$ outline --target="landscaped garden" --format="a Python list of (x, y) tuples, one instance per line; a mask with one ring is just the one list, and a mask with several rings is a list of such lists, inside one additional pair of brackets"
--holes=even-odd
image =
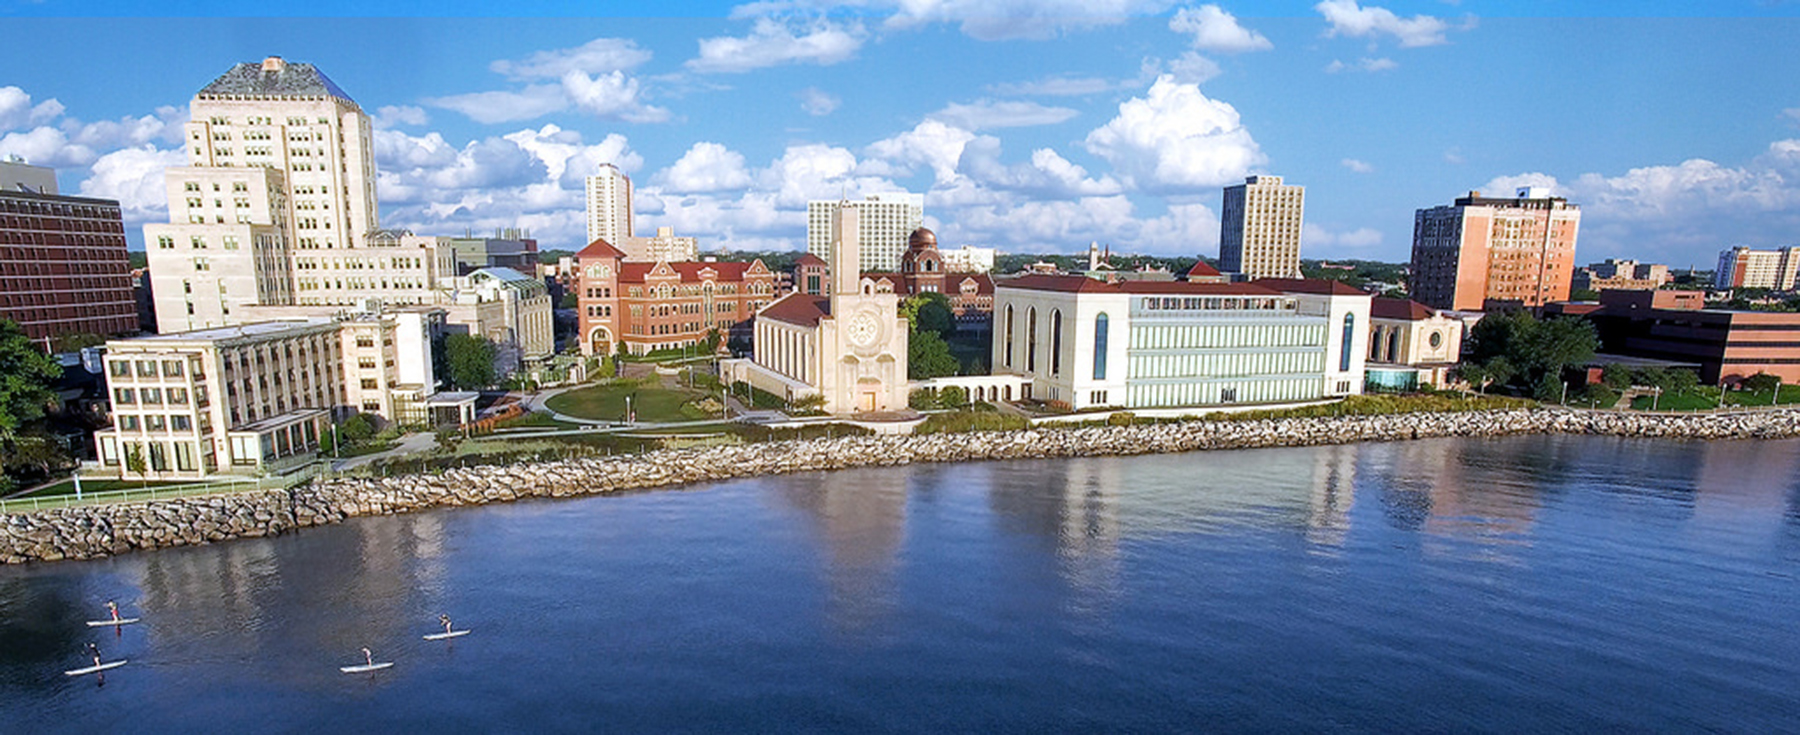
[(698, 420), (718, 417), (721, 412), (717, 395), (697, 390), (661, 387), (661, 381), (653, 378), (646, 381), (621, 381), (564, 392), (550, 398), (544, 405), (555, 412), (578, 418), (615, 421), (626, 421), (628, 410), (635, 413), (635, 421), (655, 423)]

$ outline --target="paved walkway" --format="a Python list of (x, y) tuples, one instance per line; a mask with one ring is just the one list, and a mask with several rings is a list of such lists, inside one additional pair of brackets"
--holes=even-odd
[(437, 446), (436, 433), (414, 433), (403, 435), (396, 440), (392, 448), (380, 452), (348, 458), (332, 460), (331, 469), (335, 471), (342, 471), (380, 460), (400, 457), (429, 450)]

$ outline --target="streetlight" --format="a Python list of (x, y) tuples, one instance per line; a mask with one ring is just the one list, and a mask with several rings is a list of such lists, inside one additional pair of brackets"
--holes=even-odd
[(628, 394), (625, 398), (626, 409), (625, 420), (627, 423), (631, 423), (633, 419), (633, 415), (631, 406), (632, 400), (632, 396)]

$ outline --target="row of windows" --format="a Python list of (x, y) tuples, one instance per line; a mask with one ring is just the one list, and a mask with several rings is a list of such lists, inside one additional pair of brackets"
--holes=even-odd
[(1320, 398), (1321, 386), (1317, 376), (1294, 378), (1205, 380), (1165, 383), (1134, 383), (1129, 387), (1127, 405), (1131, 408), (1204, 405), (1241, 402), (1248, 403), (1289, 402)]
[[(117, 418), (118, 428), (122, 431), (140, 431), (157, 432), (170, 431), (185, 432), (193, 430), (192, 416), (185, 414), (174, 414), (170, 415), (154, 414), (141, 416), (133, 414), (119, 414)], [(211, 428), (203, 425), (203, 430)]]
[(1164, 380), (1235, 376), (1318, 374), (1324, 371), (1324, 353), (1319, 350), (1293, 350), (1289, 351), (1217, 352), (1178, 354), (1132, 354), (1129, 360), (1128, 379), (1133, 381)]
[(1134, 324), (1131, 330), (1130, 348), (1134, 350), (1244, 349), (1295, 347), (1323, 347), (1326, 343), (1325, 326), (1312, 318), (1299, 323), (1268, 323), (1175, 325)]

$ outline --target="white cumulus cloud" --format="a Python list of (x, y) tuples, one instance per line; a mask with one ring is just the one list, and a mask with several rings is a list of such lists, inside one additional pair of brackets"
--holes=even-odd
[(490, 70), (516, 80), (545, 79), (558, 79), (572, 71), (592, 75), (633, 69), (649, 61), (653, 55), (629, 39), (602, 37), (575, 48), (538, 51), (522, 61), (498, 60), (490, 64)]
[[(894, 11), (885, 24), (888, 28), (906, 29), (934, 23), (956, 24), (965, 35), (979, 40), (1046, 39), (1070, 32), (1120, 24), (1132, 16), (1163, 11), (1168, 6), (1167, 0), (890, 0)], [(891, 4), (878, 0), (871, 4), (878, 7)]]
[(809, 87), (801, 90), (798, 94), (803, 112), (813, 116), (822, 116), (832, 114), (841, 104), (841, 99), (815, 87)]
[(666, 192), (680, 194), (740, 189), (751, 186), (752, 178), (746, 167), (743, 155), (716, 142), (697, 142), (671, 166), (657, 174), (656, 180)]
[(995, 101), (984, 99), (968, 104), (952, 103), (926, 117), (969, 130), (1046, 125), (1060, 123), (1075, 117), (1079, 113), (1072, 108), (1047, 106), (1027, 101)]
[(1374, 167), (1368, 162), (1353, 158), (1345, 158), (1340, 161), (1340, 165), (1353, 172), (1364, 174), (1374, 172)]
[(1391, 70), (1396, 68), (1400, 65), (1391, 58), (1383, 57), (1376, 58), (1368, 57), (1363, 57), (1353, 62), (1345, 62), (1341, 60), (1334, 60), (1327, 64), (1324, 69), (1326, 73), (1334, 74), (1347, 71), (1372, 73)]
[(147, 222), (167, 220), (167, 198), (164, 173), (167, 168), (186, 165), (186, 155), (182, 149), (159, 150), (150, 144), (112, 151), (99, 157), (91, 166), (91, 175), (80, 184), (79, 191), (82, 196), (112, 199), (120, 202), (122, 219), (131, 227)]
[(0, 90), (0, 131), (7, 131), (44, 124), (62, 114), (64, 107), (59, 101), (52, 99), (33, 105), (30, 95), (17, 86), (2, 86)]
[(1238, 53), (1273, 49), (1272, 43), (1260, 33), (1243, 27), (1233, 15), (1216, 5), (1209, 4), (1194, 8), (1183, 8), (1177, 11), (1170, 21), (1169, 26), (1171, 30), (1190, 35), (1192, 47), (1198, 50), (1221, 53)]
[(470, 93), (426, 99), (426, 104), (459, 112), (479, 123), (492, 124), (532, 119), (567, 109), (571, 102), (563, 92), (560, 84), (537, 84), (515, 91), (506, 90)]
[(429, 121), (429, 117), (426, 111), (420, 107), (408, 105), (396, 106), (391, 105), (379, 107), (371, 119), (372, 124), (378, 128), (392, 128), (404, 125), (411, 126), (426, 125)]
[(1051, 76), (1041, 79), (1022, 82), (1000, 83), (988, 85), (987, 91), (1001, 96), (1085, 96), (1110, 91), (1119, 85), (1115, 82), (1103, 78), (1088, 77)]
[(1361, 6), (1354, 0), (1324, 0), (1314, 6), (1330, 26), (1325, 34), (1329, 37), (1341, 36), (1353, 38), (1391, 36), (1404, 47), (1420, 47), (1447, 43), (1446, 33), (1450, 24), (1439, 18), (1422, 14), (1404, 18), (1385, 8), (1373, 6)]
[(1243, 177), (1252, 167), (1264, 162), (1264, 156), (1232, 105), (1208, 98), (1196, 85), (1181, 83), (1166, 75), (1158, 78), (1145, 95), (1121, 103), (1117, 117), (1088, 135), (1083, 145), (1091, 152), (1109, 161), (1130, 186), (1148, 190), (1205, 188), (1223, 185)]
[(1302, 240), (1303, 246), (1315, 252), (1320, 248), (1340, 253), (1345, 250), (1364, 249), (1380, 245), (1382, 241), (1382, 234), (1373, 228), (1361, 227), (1349, 230), (1336, 230), (1311, 222), (1305, 222), (1302, 227)]
[(814, 21), (795, 28), (786, 23), (769, 18), (758, 18), (749, 35), (740, 37), (724, 36), (700, 39), (698, 56), (685, 63), (688, 68), (698, 72), (735, 73), (786, 64), (806, 63), (832, 65), (852, 58), (863, 43), (866, 33), (860, 24), (840, 24), (825, 20)]
[(661, 122), (670, 119), (670, 113), (666, 109), (646, 104), (642, 101), (639, 81), (619, 71), (610, 72), (591, 77), (583, 71), (569, 71), (562, 78), (563, 89), (579, 109), (601, 118), (623, 120), (629, 122)]

